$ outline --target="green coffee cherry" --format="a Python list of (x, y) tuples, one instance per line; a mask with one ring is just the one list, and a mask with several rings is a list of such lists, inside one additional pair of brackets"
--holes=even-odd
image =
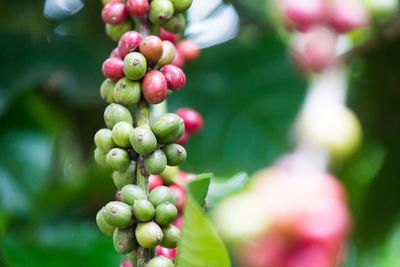
[(107, 166), (116, 171), (119, 171), (123, 172), (127, 170), (130, 164), (130, 158), (128, 153), (126, 150), (119, 148), (113, 148), (107, 153), (105, 162)]
[(178, 144), (169, 144), (163, 148), (163, 150), (167, 158), (167, 164), (170, 166), (177, 166), (183, 163), (186, 159), (187, 154), (185, 148), (182, 146)]
[(141, 85), (139, 82), (130, 80), (125, 77), (119, 80), (115, 85), (113, 92), (113, 96), (116, 102), (126, 106), (132, 105), (136, 105), (139, 101), (141, 97)]
[(127, 257), (129, 262), (131, 263), (132, 267), (133, 267), (137, 266), (138, 250), (134, 250), (128, 254)]
[(94, 137), (95, 146), (103, 150), (109, 150), (114, 147), (116, 146), (116, 145), (112, 137), (112, 134), (111, 130), (104, 128), (96, 132), (95, 136)]
[(133, 124), (133, 120), (130, 112), (127, 108), (123, 106), (118, 104), (112, 103), (106, 107), (104, 114), (104, 118), (107, 128), (112, 129), (114, 125), (118, 122), (123, 121), (130, 123), (131, 125)]
[(180, 13), (184, 12), (191, 6), (192, 2), (192, 0), (170, 0), (174, 6), (175, 13)]
[(174, 180), (179, 170), (179, 168), (174, 166), (167, 166), (164, 171), (160, 174), (161, 179), (162, 179), (164, 184), (169, 185), (174, 183)]
[(106, 24), (105, 27), (106, 35), (112, 40), (116, 42), (119, 41), (120, 37), (126, 32), (134, 28), (134, 24), (132, 20), (131, 20), (128, 19), (117, 25)]
[(174, 15), (173, 17), (163, 24), (163, 28), (170, 32), (175, 33), (179, 33), (183, 31), (186, 25), (186, 21), (184, 16), (181, 14), (176, 14), (178, 15)]
[(171, 191), (168, 187), (164, 186), (159, 186), (155, 188), (150, 192), (149, 197), (150, 202), (156, 207), (160, 204), (165, 202), (174, 203), (174, 197)]
[(104, 207), (103, 211), (103, 215), (104, 219), (109, 225), (122, 228), (125, 228), (129, 226), (134, 222), (132, 217), (133, 215), (131, 207), (127, 204), (119, 201), (113, 201), (109, 203)]
[(165, 155), (163, 151), (159, 149), (155, 149), (152, 153), (146, 155), (144, 161), (144, 165), (147, 171), (151, 174), (157, 175), (162, 173), (165, 169), (167, 165), (167, 160)]
[(142, 126), (140, 127), (136, 127), (132, 133), (130, 137), (130, 142), (135, 151), (139, 154), (148, 154), (154, 151), (157, 145), (157, 141), (155, 136), (151, 130), (148, 126)]
[(121, 199), (121, 200), (127, 204), (132, 205), (135, 201), (136, 200), (144, 199), (147, 200), (147, 194), (141, 188), (136, 185), (130, 184), (126, 185), (121, 189), (120, 195)]
[(169, 41), (163, 41), (162, 44), (163, 48), (163, 52), (161, 57), (157, 63), (155, 67), (158, 68), (160, 68), (164, 66), (172, 63), (175, 57), (175, 48), (174, 44)]
[(106, 79), (102, 84), (100, 88), (100, 94), (102, 99), (108, 103), (113, 103), (114, 101), (114, 87), (116, 83), (116, 82), (110, 79)]
[(161, 24), (165, 22), (173, 16), (174, 11), (174, 7), (170, 0), (154, 0), (152, 1), (151, 1), (149, 9), (149, 13), (148, 13), (150, 21), (155, 24)]
[(157, 139), (166, 137), (177, 132), (183, 123), (183, 119), (182, 119), (177, 115), (173, 113), (167, 113), (158, 117), (153, 121), (151, 125), (151, 129), (155, 135), (156, 135)]
[(158, 138), (158, 142), (162, 144), (168, 144), (176, 142), (183, 134), (185, 130), (184, 125), (185, 124), (181, 124), (179, 128), (174, 132), (164, 137), (162, 137)]
[(156, 207), (154, 218), (155, 222), (161, 226), (167, 226), (173, 222), (176, 218), (178, 213), (177, 209), (174, 204), (172, 204), (168, 202), (165, 202), (160, 204)]
[(135, 161), (131, 161), (129, 166), (126, 171), (122, 172), (118, 171), (114, 171), (112, 174), (112, 178), (115, 185), (119, 189), (125, 186), (125, 185), (132, 184), (135, 182), (136, 178), (136, 163)]
[(152, 220), (154, 216), (155, 210), (153, 205), (149, 200), (145, 199), (138, 199), (140, 200), (135, 200), (133, 204), (133, 213), (135, 217), (138, 221), (145, 222)]
[(171, 224), (169, 226), (162, 228), (163, 234), (163, 239), (161, 243), (161, 246), (168, 248), (176, 248), (178, 242), (181, 235), (181, 233), (180, 229), (175, 226)]
[(113, 235), (113, 241), (114, 247), (117, 252), (121, 254), (127, 254), (131, 252), (136, 248), (138, 247), (138, 245), (135, 236), (135, 230), (132, 228), (116, 228)]
[(102, 167), (107, 168), (108, 168), (108, 165), (106, 163), (106, 156), (108, 152), (107, 150), (103, 150), (97, 147), (94, 151), (94, 158), (97, 164)]
[(147, 68), (147, 62), (145, 58), (141, 53), (135, 52), (130, 52), (124, 59), (124, 63), (123, 70), (126, 77), (132, 80), (139, 80), (145, 75)]
[(103, 214), (104, 206), (96, 215), (96, 221), (97, 225), (101, 232), (108, 236), (112, 237), (114, 232), (115, 227), (110, 225), (104, 220)]
[(123, 147), (125, 148), (130, 147), (130, 143), (129, 138), (134, 129), (132, 125), (132, 124), (122, 121), (117, 123), (116, 123), (112, 129), (112, 137), (114, 141), (118, 146)]
[(161, 242), (163, 238), (163, 234), (161, 228), (156, 223), (152, 222), (147, 222), (145, 223), (139, 223), (136, 228), (135, 234), (138, 242), (142, 247), (147, 248), (153, 248), (157, 246)]
[(146, 266), (147, 267), (174, 267), (174, 266), (173, 262), (169, 259), (163, 256), (159, 256), (151, 259)]

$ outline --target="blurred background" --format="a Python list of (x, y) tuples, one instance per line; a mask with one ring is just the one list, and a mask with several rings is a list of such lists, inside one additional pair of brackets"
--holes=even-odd
[[(102, 205), (114, 198), (115, 190), (108, 170), (102, 169), (95, 164), (93, 157), (93, 136), (98, 129), (104, 127), (103, 112), (106, 105), (99, 96), (99, 88), (104, 78), (101, 72), (101, 65), (116, 45), (106, 37), (100, 15), (102, 4), (98, 1), (46, 1), (26, 0), (0, 2), (0, 195), (0, 266), (117, 266), (123, 257), (114, 252), (111, 241), (99, 232), (95, 223), (95, 214)], [(204, 18), (193, 16), (194, 26), (186, 32), (203, 46), (200, 57), (194, 62), (184, 66), (187, 79), (186, 87), (169, 99), (169, 110), (174, 111), (181, 107), (190, 107), (199, 111), (204, 119), (204, 130), (191, 138), (187, 146), (188, 158), (181, 170), (194, 173), (213, 172), (217, 177), (227, 179), (240, 172), (250, 173), (267, 166), (293, 147), (290, 136), (290, 131), (304, 99), (307, 86), (300, 73), (291, 64), (286, 47), (270, 24), (267, 15), (265, 0), (240, 1), (232, 0), (212, 6)], [(348, 245), (345, 266), (400, 266), (398, 254), (400, 247), (400, 177), (398, 169), (400, 162), (399, 116), (400, 80), (400, 38), (393, 38), (359, 54), (350, 61), (352, 67), (348, 104), (360, 119), (363, 129), (363, 143), (358, 152), (346, 160), (335, 165), (332, 171), (346, 186), (353, 222), (353, 231)], [(221, 16), (223, 7), (229, 7), (229, 17)], [(205, 33), (222, 31), (216, 38)], [(48, 2), (58, 3), (62, 8), (55, 9)]]

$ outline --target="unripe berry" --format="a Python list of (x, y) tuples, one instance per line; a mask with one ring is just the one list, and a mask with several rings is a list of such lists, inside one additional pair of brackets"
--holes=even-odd
[(131, 206), (128, 205), (122, 202), (116, 201), (112, 201), (114, 202), (110, 202), (104, 207), (103, 211), (103, 215), (104, 219), (109, 225), (117, 227), (123, 228), (127, 227), (131, 225), (133, 221), (132, 218), (132, 211)]
[(124, 58), (123, 71), (127, 78), (131, 79), (132, 80), (139, 80), (145, 75), (147, 68), (147, 62), (145, 58), (141, 53), (135, 52), (131, 52)]
[(159, 149), (155, 149), (152, 153), (146, 155), (144, 161), (144, 165), (146, 169), (150, 174), (155, 174), (157, 175), (163, 172), (167, 165), (167, 160), (165, 155), (163, 151)]
[(130, 136), (130, 142), (135, 151), (139, 154), (144, 154), (142, 155), (148, 154), (154, 151), (157, 145), (157, 140), (155, 136), (151, 130), (148, 126), (139, 126), (141, 127), (136, 127)]
[(157, 104), (162, 102), (167, 96), (167, 82), (161, 72), (156, 70), (152, 70), (146, 74), (142, 82), (142, 89), (143, 95), (148, 103), (153, 104)]
[(136, 163), (135, 161), (131, 161), (129, 166), (126, 171), (122, 172), (118, 171), (114, 171), (112, 174), (112, 178), (114, 183), (117, 188), (121, 188), (125, 186), (126, 185), (134, 183), (136, 178)]
[(129, 262), (132, 265), (130, 266), (125, 266), (128, 267), (132, 267), (137, 266), (138, 252), (138, 250), (135, 250), (133, 251), (127, 255), (127, 258)]
[(201, 129), (203, 125), (203, 120), (200, 114), (196, 111), (192, 109), (188, 108), (182, 108), (178, 110), (177, 109), (176, 113), (179, 117), (183, 119), (185, 127), (185, 129), (188, 133), (193, 134), (201, 130)]
[(131, 205), (136, 201), (134, 200), (147, 199), (147, 194), (141, 188), (136, 185), (130, 184), (126, 185), (121, 189), (120, 197), (121, 195), (121, 200), (127, 204)]
[(184, 12), (191, 6), (192, 2), (192, 0), (171, 0), (172, 3), (174, 7), (175, 13), (180, 13)]
[(185, 145), (189, 138), (189, 136), (186, 130), (185, 130), (183, 134), (175, 143), (178, 144), (183, 145), (181, 146)]
[(126, 150), (119, 148), (113, 148), (107, 153), (106, 158), (106, 164), (112, 169), (116, 171), (126, 171), (128, 168), (130, 164), (130, 160), (128, 152)]
[(167, 166), (164, 171), (160, 174), (160, 176), (162, 180), (165, 185), (173, 184), (176, 176), (179, 170), (178, 167), (171, 166)]
[(156, 208), (159, 204), (166, 202), (174, 203), (174, 196), (173, 196), (171, 191), (168, 187), (164, 186), (160, 186), (155, 188), (150, 192), (149, 197), (149, 199)]
[(122, 58), (123, 58), (130, 53), (136, 51), (142, 38), (141, 36), (138, 32), (134, 31), (128, 31), (122, 35), (118, 43), (118, 50)]
[(171, 135), (177, 132), (182, 125), (184, 125), (184, 123), (183, 119), (178, 116), (177, 114), (171, 113), (165, 113), (154, 120), (151, 125), (151, 129), (158, 139), (160, 139)]
[(143, 16), (148, 13), (149, 8), (149, 4), (148, 0), (127, 0), (126, 3), (127, 9), (127, 13), (128, 11), (129, 15), (135, 18), (139, 18)]
[(154, 221), (161, 226), (167, 226), (173, 222), (176, 218), (178, 214), (178, 211), (174, 204), (172, 204), (168, 202), (164, 202), (164, 203), (158, 205), (155, 211), (154, 217)]
[(177, 166), (183, 163), (186, 159), (187, 154), (185, 148), (180, 145), (176, 144), (169, 144), (163, 148), (163, 150), (167, 158), (167, 164), (170, 166)]
[(175, 51), (175, 55), (174, 59), (171, 64), (180, 68), (182, 68), (184, 66), (185, 62), (185, 60), (181, 53), (180, 54), (179, 50), (177, 50)]
[(171, 224), (169, 226), (162, 228), (163, 235), (163, 239), (161, 243), (161, 246), (168, 248), (176, 248), (178, 242), (181, 235), (181, 231), (175, 226)]
[(94, 137), (95, 146), (103, 150), (107, 150), (107, 151), (116, 146), (112, 137), (112, 131), (104, 128), (97, 131)]
[(163, 53), (163, 48), (161, 39), (159, 37), (152, 35), (146, 37), (140, 42), (139, 46), (139, 50), (143, 55), (146, 59), (154, 64), (158, 62), (158, 61), (161, 57)]
[(163, 256), (173, 261), (175, 259), (176, 249), (171, 249), (165, 248), (161, 246), (157, 246), (156, 249), (156, 256)]
[(181, 89), (184, 85), (186, 81), (186, 78), (184, 72), (179, 68), (173, 65), (169, 64), (169, 65), (164, 66), (161, 70), (167, 82), (167, 85), (169, 89), (173, 90), (177, 90)]
[(153, 0), (150, 4), (149, 11), (148, 15), (151, 22), (155, 24), (161, 24), (165, 22), (170, 19), (173, 15), (174, 11), (174, 7), (170, 0)]
[(115, 124), (112, 130), (112, 137), (115, 143), (120, 147), (126, 148), (130, 146), (130, 143), (129, 138), (134, 129), (132, 125), (132, 124), (122, 121)]
[(114, 232), (115, 227), (108, 224), (104, 219), (103, 215), (103, 211), (104, 207), (97, 213), (96, 218), (96, 222), (98, 227), (101, 232), (108, 236), (112, 237)]
[(161, 26), (160, 33), (160, 39), (163, 40), (170, 41), (172, 43), (176, 43), (179, 39), (179, 34), (176, 34), (169, 32), (163, 28)]
[(330, 11), (331, 23), (338, 33), (343, 33), (354, 30), (361, 27), (369, 25), (369, 16), (367, 11), (364, 5), (358, 0), (332, 0), (330, 3)]
[(104, 22), (108, 24), (115, 25), (119, 24), (125, 19), (127, 10), (125, 5), (122, 1), (114, 0), (103, 7), (102, 12), (102, 18)]
[(94, 158), (97, 164), (102, 167), (107, 168), (108, 168), (107, 164), (106, 163), (106, 156), (108, 152), (108, 150), (103, 150), (97, 147), (94, 151)]
[(161, 57), (157, 63), (156, 66), (156, 68), (161, 68), (161, 67), (166, 65), (171, 64), (175, 56), (175, 47), (171, 42), (167, 41), (162, 41), (163, 48), (163, 52)]
[(160, 36), (160, 25), (156, 24), (150, 23), (149, 29), (150, 31), (150, 35), (159, 36)]
[(154, 206), (153, 205), (149, 200), (145, 199), (138, 199), (140, 200), (135, 200), (133, 204), (133, 212), (136, 219), (141, 222), (146, 222), (152, 220), (154, 216), (155, 212)]
[(125, 77), (124, 77), (117, 82), (115, 86), (113, 94), (114, 94), (114, 98), (115, 102), (119, 103), (126, 106), (132, 105), (136, 105), (139, 101), (141, 97), (141, 86), (140, 82), (134, 81), (131, 80)]
[(163, 233), (161, 229), (156, 223), (152, 222), (147, 222), (145, 223), (139, 223), (136, 228), (135, 235), (136, 233), (136, 238), (138, 242), (142, 247), (147, 248), (153, 248), (157, 246), (162, 241), (163, 237)]
[(184, 16), (181, 14), (176, 14), (178, 15), (174, 15), (173, 17), (163, 24), (163, 28), (170, 32), (175, 33), (179, 33), (183, 31), (186, 25), (186, 21)]
[(171, 260), (163, 256), (159, 256), (150, 260), (147, 266), (148, 267), (174, 267), (174, 265)]
[(136, 248), (138, 247), (138, 245), (135, 236), (135, 232), (133, 228), (116, 228), (113, 235), (113, 241), (114, 247), (117, 252), (121, 254), (127, 254), (131, 252)]
[(124, 75), (123, 67), (124, 63), (124, 61), (119, 58), (113, 57), (105, 60), (102, 66), (102, 71), (105, 77), (109, 78), (114, 80), (122, 78)]
[(183, 189), (183, 188), (176, 184), (174, 184), (167, 187), (171, 190), (171, 191), (174, 197), (175, 205), (179, 212), (180, 212), (183, 210), (185, 203), (185, 192)]
[(131, 114), (127, 108), (121, 105), (113, 103), (106, 107), (104, 114), (104, 118), (106, 126), (110, 129), (112, 129), (117, 122), (124, 121), (133, 124), (133, 120)]
[(100, 94), (102, 99), (108, 103), (112, 103), (115, 101), (114, 98), (114, 86), (116, 83), (116, 82), (110, 79), (106, 79), (102, 84), (100, 88)]
[[(129, 31), (133, 28), (134, 28), (134, 23), (132, 20), (128, 19), (117, 25), (106, 24), (105, 27), (106, 35), (112, 40), (116, 42), (120, 40), (121, 36), (125, 33)], [(121, 58), (123, 57), (120, 54)]]
[(190, 40), (183, 40), (178, 43), (176, 48), (182, 55), (187, 61), (191, 61), (197, 58), (200, 52), (200, 50), (197, 44)]
[(150, 192), (155, 188), (159, 186), (163, 185), (163, 181), (161, 180), (160, 176), (156, 175), (150, 175), (148, 179), (149, 179), (149, 192)]

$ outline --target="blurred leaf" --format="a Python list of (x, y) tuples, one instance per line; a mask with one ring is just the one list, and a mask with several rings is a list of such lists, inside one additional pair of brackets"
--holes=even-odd
[(179, 247), (176, 259), (176, 267), (226, 267), (231, 266), (229, 256), (226, 248), (217, 232), (194, 198), (189, 193), (187, 196), (184, 213), (184, 220), (181, 238), (178, 245)]
[(187, 185), (188, 190), (194, 199), (200, 206), (204, 206), (206, 197), (208, 192), (211, 179), (213, 175), (214, 174), (208, 173), (206, 174), (201, 174), (196, 176), (196, 179), (190, 181)]

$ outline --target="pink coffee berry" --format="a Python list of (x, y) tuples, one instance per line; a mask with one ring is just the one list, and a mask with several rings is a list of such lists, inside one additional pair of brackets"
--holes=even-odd
[(171, 64), (164, 66), (161, 70), (161, 71), (165, 78), (166, 79), (168, 88), (175, 91), (181, 89), (184, 85), (186, 81), (186, 78), (184, 73), (180, 68), (175, 66)]
[(104, 22), (108, 24), (114, 25), (118, 25), (119, 24), (125, 19), (127, 11), (125, 4), (121, 1), (117, 0), (114, 0), (109, 3), (103, 7), (101, 15)]
[(102, 66), (102, 71), (105, 77), (115, 80), (124, 77), (123, 66), (123, 60), (119, 58), (113, 57), (112, 57), (105, 60)]
[(129, 15), (135, 18), (139, 18), (143, 16), (148, 13), (149, 9), (149, 4), (148, 0), (127, 0), (126, 4), (127, 8), (127, 13), (128, 11)]
[(176, 49), (181, 53), (185, 60), (190, 61), (191, 61), (197, 58), (200, 52), (200, 49), (196, 43), (190, 40), (184, 40), (182, 41), (181, 41), (177, 44)]
[(138, 32), (134, 31), (128, 31), (122, 35), (118, 43), (118, 50), (121, 57), (124, 58), (128, 53), (136, 51), (142, 39), (141, 35)]
[(308, 1), (300, 0), (284, 0), (282, 1), (278, 0), (279, 2), (278, 4), (282, 10), (284, 17), (287, 21), (289, 27), (291, 26), (297, 29), (305, 29), (312, 25), (323, 21), (325, 14), (326, 6), (324, 0), (306, 0)]
[(197, 132), (202, 128), (203, 124), (203, 120), (201, 115), (196, 111), (192, 109), (188, 108), (182, 108), (178, 110), (177, 109), (176, 114), (184, 120), (185, 130), (190, 134), (196, 133)]
[(189, 136), (186, 130), (185, 130), (181, 137), (175, 142), (176, 144), (185, 145), (189, 138)]
[(330, 7), (330, 21), (332, 25), (338, 33), (343, 33), (354, 30), (361, 27), (369, 25), (369, 16), (367, 11), (364, 5), (358, 0), (332, 0)]
[(121, 58), (122, 60), (122, 58), (120, 54), (119, 53), (118, 48), (114, 48), (116, 49), (113, 49), (110, 55), (110, 57), (112, 57)]
[(161, 26), (160, 31), (160, 39), (162, 40), (166, 40), (171, 42), (175, 44), (179, 39), (179, 34), (176, 34), (169, 32), (163, 28)]
[(149, 192), (150, 192), (155, 188), (159, 186), (163, 185), (163, 182), (160, 176), (156, 175), (154, 175), (150, 174), (149, 179)]
[(172, 249), (161, 247), (163, 246), (157, 246), (156, 249), (156, 256), (163, 256), (167, 258), (168, 258), (173, 261), (175, 259), (176, 249), (177, 248)]
[(177, 50), (175, 51), (175, 55), (174, 59), (171, 64), (176, 66), (180, 68), (182, 68), (184, 66), (185, 60), (181, 53)]
[(121, 263), (119, 267), (132, 267), (132, 266), (127, 258), (125, 259), (121, 262)]

